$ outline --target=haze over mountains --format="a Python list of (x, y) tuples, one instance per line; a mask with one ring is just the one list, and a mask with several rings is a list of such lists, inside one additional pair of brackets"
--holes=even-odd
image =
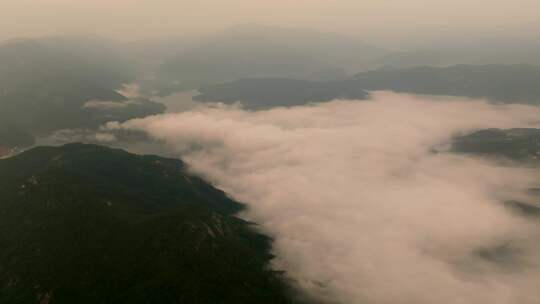
[[(45, 31), (50, 36), (7, 40), (0, 43), (0, 303), (243, 303), (540, 304), (539, 196), (540, 182), (540, 47), (537, 30), (512, 14), (524, 7), (485, 2), (482, 18), (470, 19), (470, 9), (482, 2), (440, 1), (427, 3), (415, 0), (401, 2), (309, 1), (245, 2), (252, 13), (232, 22), (211, 17), (226, 13), (228, 19), (245, 13), (230, 4), (176, 1), (111, 1), (21, 0), (44, 9), (72, 10), (71, 21), (75, 28), (89, 18), (103, 38), (96, 35), (59, 35), (60, 31)], [(194, 20), (198, 26), (211, 28), (217, 24), (243, 24), (204, 34), (171, 25)], [(497, 8), (513, 27), (490, 15), (490, 25), (502, 27), (480, 35), (480, 24)], [(16, 31), (16, 25), (34, 27), (27, 18), (0, 32)], [(146, 32), (169, 26), (167, 33), (148, 38)], [(447, 31), (439, 31), (446, 15), (454, 25)], [(371, 16), (373, 11), (398, 6), (386, 15)], [(265, 22), (266, 17), (281, 20), (291, 17), (288, 22)], [(401, 30), (378, 37), (392, 26)], [(49, 24), (67, 22), (63, 14)], [(327, 31), (334, 24), (348, 30)], [(434, 25), (415, 30), (423, 21)], [(287, 24), (318, 24), (304, 28)], [(456, 32), (456, 28), (471, 29), (466, 33)], [(248, 23), (257, 20), (273, 26)], [(434, 13), (423, 14), (429, 5)], [(373, 28), (358, 28), (364, 22)], [(411, 7), (422, 8), (411, 15)]]
[(476, 98), (483, 98), (496, 102), (535, 104), (540, 103), (540, 67), (529, 65), (458, 65), (446, 67), (430, 67), (426, 66), (400, 69), (382, 69), (360, 73), (342, 80), (326, 82), (311, 82), (288, 79), (263, 78), (255, 79), (246, 79), (224, 84), (204, 87), (199, 90), (201, 94), (194, 97), (197, 101), (218, 101), (226, 103), (240, 102), (249, 108), (270, 108), (274, 106), (289, 106), (303, 104), (309, 101), (315, 102), (328, 101), (335, 99), (363, 99), (367, 97), (366, 91), (392, 90), (392, 91), (419, 94), (457, 96)]
[(283, 77), (309, 79), (339, 78), (349, 72), (358, 70), (362, 66), (385, 51), (359, 40), (331, 33), (321, 33), (313, 31), (284, 29), (251, 25), (245, 26), (232, 28), (217, 35), (212, 36), (169, 61), (165, 62), (160, 69), (160, 73), (177, 80), (188, 85), (192, 84), (198, 87), (207, 84), (217, 83), (249, 77)]
[[(259, 79), (255, 85), (262, 89), (260, 96), (275, 97), (266, 93), (265, 85), (274, 91), (294, 91), (297, 96), (274, 96), (293, 99), (296, 105), (314, 96), (312, 102), (343, 97), (358, 97), (350, 91), (367, 90), (392, 90), (428, 94), (444, 94), (501, 99), (521, 102), (534, 97), (538, 93), (533, 91), (535, 68), (515, 64), (539, 62), (510, 49), (507, 60), (474, 60), (474, 53), (494, 49), (491, 45), (472, 47), (461, 52), (470, 60), (447, 60), (443, 62), (431, 62), (423, 51), (409, 51), (424, 59), (410, 64), (402, 64), (390, 58), (400, 57), (401, 51), (390, 51), (370, 45), (361, 40), (342, 35), (305, 30), (294, 30), (253, 25), (243, 25), (210, 36), (187, 39), (152, 40), (126, 43), (119, 43), (93, 37), (68, 37), (6, 41), (0, 47), (2, 66), (2, 104), (18, 102), (20, 108), (30, 98), (81, 99), (72, 105), (69, 116), (76, 121), (87, 120), (86, 125), (103, 123), (103, 113), (76, 114), (82, 103), (92, 100), (117, 101), (127, 100), (113, 91), (121, 89), (123, 84), (137, 83), (141, 94), (148, 97), (155, 95), (165, 96), (178, 91), (203, 88), (203, 92), (220, 90), (215, 85), (250, 78), (271, 78), (266, 85)], [(115, 120), (160, 112), (159, 106), (146, 100), (124, 103), (130, 106), (120, 111), (118, 106), (115, 113), (108, 113)], [(40, 121), (39, 113), (27, 113), (24, 119), (10, 109), (4, 108), (4, 120), (35, 121), (35, 128), (44, 128), (46, 123)], [(431, 68), (390, 69), (396, 67), (415, 65), (450, 65), (464, 63), (474, 65), (495, 63), (499, 66), (455, 66), (447, 70)], [(205, 100), (226, 101), (239, 97), (228, 92), (231, 96), (216, 94), (200, 97)], [(330, 87), (313, 93), (305, 87), (314, 85)], [(58, 122), (59, 126), (45, 126), (49, 128), (72, 127), (77, 123)], [(294, 79), (299, 88), (282, 80), (277, 86), (276, 79)], [(333, 83), (313, 84), (302, 83), (297, 80)], [(506, 85), (500, 86), (498, 93), (493, 87), (502, 80)], [(453, 90), (443, 88), (446, 84), (459, 86)], [(532, 48), (523, 46), (530, 54), (535, 54)], [(58, 114), (63, 108), (49, 111)], [(78, 90), (76, 97), (70, 90)], [(18, 92), (30, 87), (24, 94)], [(288, 105), (285, 100), (278, 105)], [(514, 86), (518, 81), (521, 87)]]
[[(134, 67), (112, 45), (109, 41), (95, 38), (79, 37), (67, 37), (35, 40), (13, 40), (0, 43), (0, 126), (3, 135), (0, 139), (0, 146), (27, 146), (32, 143), (32, 137), (43, 135), (58, 129), (71, 128), (96, 128), (109, 120), (125, 120), (160, 113), (164, 110), (163, 105), (141, 98), (126, 97), (118, 92), (124, 83), (130, 83), (135, 78)], [(7, 134), (8, 130), (20, 135), (15, 136)]]
[[(141, 41), (134, 45), (146, 50), (144, 54), (148, 57), (152, 53), (165, 54), (158, 65), (155, 77), (168, 84), (168, 88), (189, 89), (247, 78), (287, 78), (316, 81), (326, 81), (339, 80), (363, 71), (392, 67), (396, 68), (422, 66), (436, 66), (441, 67), (462, 64), (474, 65), (503, 64), (507, 65), (526, 64), (540, 64), (540, 58), (537, 54), (540, 47), (535, 41), (534, 36), (519, 38), (498, 37), (498, 39), (489, 38), (484, 42), (465, 44), (456, 49), (450, 45), (444, 45), (438, 50), (417, 49), (407, 50), (389, 50), (349, 36), (305, 30), (279, 28), (250, 24), (232, 28), (203, 38), (193, 39), (162, 41), (155, 52), (151, 52), (156, 41), (145, 42)], [(176, 48), (181, 50), (176, 53), (170, 51)]]
[(469, 43), (465, 43), (457, 46), (447, 43), (435, 49), (424, 48), (402, 51), (395, 51), (383, 56), (377, 60), (377, 63), (384, 66), (401, 67), (408, 67), (428, 65), (435, 66), (443, 66), (459, 64), (477, 64), (481, 65), (490, 64), (514, 64), (518, 63), (525, 64), (540, 64), (540, 45), (538, 42), (538, 32), (533, 34), (518, 38), (509, 38), (498, 36), (481, 39), (475, 38), (471, 39)]

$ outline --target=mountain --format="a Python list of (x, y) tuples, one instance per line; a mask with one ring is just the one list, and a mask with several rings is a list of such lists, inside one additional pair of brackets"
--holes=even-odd
[(399, 92), (421, 94), (459, 96), (475, 98), (484, 98), (496, 102), (532, 104), (540, 104), (540, 67), (529, 65), (458, 65), (447, 67), (419, 67), (399, 69), (382, 69), (360, 73), (343, 80), (327, 82), (314, 82), (286, 79), (263, 78), (259, 79), (248, 79), (212, 86), (204, 87), (200, 90), (201, 94), (193, 99), (201, 101), (230, 102), (241, 101), (246, 105), (253, 108), (304, 104), (309, 101), (317, 102), (343, 98), (362, 99), (366, 97), (365, 91), (388, 90)]
[[(129, 83), (135, 79), (135, 72), (128, 61), (106, 40), (88, 37), (54, 37), (52, 38), (13, 40), (0, 43), (0, 129), (6, 130), (14, 128), (28, 136), (37, 136), (65, 128), (95, 128), (104, 122), (114, 119), (124, 120), (164, 112), (163, 105), (147, 100), (132, 100), (118, 92), (124, 83)], [(87, 103), (93, 101), (115, 102), (114, 111), (109, 108), (84, 107)], [(0, 144), (13, 141), (14, 134), (0, 135)]]
[(475, 98), (484, 98), (500, 102), (512, 102), (534, 104), (540, 103), (540, 67), (529, 65), (457, 65), (448, 67), (418, 67), (402, 69), (384, 69), (360, 73), (346, 81), (352, 86), (360, 86), (367, 90), (390, 90), (401, 92), (424, 94), (460, 96)]
[[(489, 129), (481, 130), (454, 138), (451, 149), (452, 152), (461, 153), (509, 161), (519, 165), (526, 165), (533, 168), (537, 168), (540, 164), (540, 129), (521, 128), (519, 129)], [(540, 219), (540, 204), (537, 203), (540, 195), (540, 188), (532, 188), (527, 190), (528, 200), (520, 199), (506, 201), (503, 205), (516, 213), (534, 219)]]
[(0, 161), (0, 303), (292, 303), (288, 288), (280, 274), (269, 269), (270, 253), (270, 239), (256, 231), (255, 226), (234, 216), (243, 206), (227, 197), (223, 192), (190, 173), (182, 161), (151, 156), (138, 156), (123, 151), (92, 145), (71, 144), (60, 147), (39, 147)]
[(333, 81), (335, 82), (315, 82), (300, 80), (272, 78), (267, 78), (263, 79), (247, 79), (225, 84), (205, 87), (199, 90), (201, 94), (193, 98), (194, 100), (207, 102), (216, 101), (227, 103), (233, 103), (239, 100), (245, 106), (250, 109), (263, 109), (278, 106), (288, 106), (301, 105), (310, 102), (322, 102), (340, 98), (345, 99), (365, 99), (369, 95), (362, 88), (355, 86), (350, 86), (345, 82)]
[(536, 30), (536, 34), (526, 37), (514, 38), (508, 37), (502, 38), (498, 36), (493, 38), (480, 38), (476, 37), (477, 42), (468, 44), (461, 41), (456, 43), (456, 46), (449, 45), (441, 46), (438, 48), (428, 48), (409, 50), (396, 51), (388, 53), (377, 59), (373, 62), (373, 66), (388, 66), (396, 68), (403, 68), (426, 65), (442, 67), (459, 64), (479, 65), (496, 64), (527, 64), (540, 65), (540, 43), (538, 43), (538, 35)]
[(215, 84), (246, 78), (270, 77), (275, 78), (295, 78), (307, 80), (332, 80), (344, 77), (351, 71), (356, 71), (365, 63), (385, 54), (385, 50), (369, 45), (360, 40), (336, 34), (297, 29), (289, 29), (256, 25), (245, 25), (232, 28), (199, 41), (163, 63), (156, 74), (159, 79), (168, 80), (172, 83), (176, 83), (186, 89)]
[(491, 157), (506, 158), (518, 161), (536, 162), (540, 160), (540, 129), (534, 129), (523, 128), (519, 129), (490, 129), (480, 130), (463, 136), (455, 137), (453, 144), (453, 150), (462, 153), (472, 153)]

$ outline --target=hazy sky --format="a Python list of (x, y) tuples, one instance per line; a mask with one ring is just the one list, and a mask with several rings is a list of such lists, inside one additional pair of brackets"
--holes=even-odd
[(361, 34), (368, 38), (379, 37), (390, 38), (413, 34), (419, 36), (440, 33), (454, 33), (465, 30), (486, 31), (497, 31), (505, 27), (517, 28), (521, 25), (534, 23), (540, 21), (540, 1), (535, 0), (392, 0), (127, 0), (0, 0), (0, 39), (15, 37), (80, 32), (132, 39), (158, 35), (179, 35), (189, 32), (206, 32), (242, 23), (257, 23), (273, 25), (302, 27)]

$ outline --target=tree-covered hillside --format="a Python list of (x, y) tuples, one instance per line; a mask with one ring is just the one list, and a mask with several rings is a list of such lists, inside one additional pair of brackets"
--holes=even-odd
[(243, 207), (201, 179), (187, 172), (186, 166), (179, 160), (133, 155), (123, 151), (93, 145), (72, 144), (56, 148), (36, 148), (11, 158), (0, 160), (0, 303), (267, 303), (291, 303), (289, 290), (280, 274), (270, 270), (269, 238), (255, 231), (254, 225), (234, 217)]

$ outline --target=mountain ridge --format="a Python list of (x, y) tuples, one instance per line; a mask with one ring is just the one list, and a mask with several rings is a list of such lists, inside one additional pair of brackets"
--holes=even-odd
[(186, 171), (186, 165), (179, 160), (150, 156), (137, 156), (121, 150), (86, 144), (70, 144), (60, 147), (40, 147), (0, 161), (0, 303), (217, 303), (295, 303), (289, 285), (281, 274), (269, 268), (271, 239), (260, 233), (253, 224), (237, 218), (235, 214), (244, 207), (201, 179)]

